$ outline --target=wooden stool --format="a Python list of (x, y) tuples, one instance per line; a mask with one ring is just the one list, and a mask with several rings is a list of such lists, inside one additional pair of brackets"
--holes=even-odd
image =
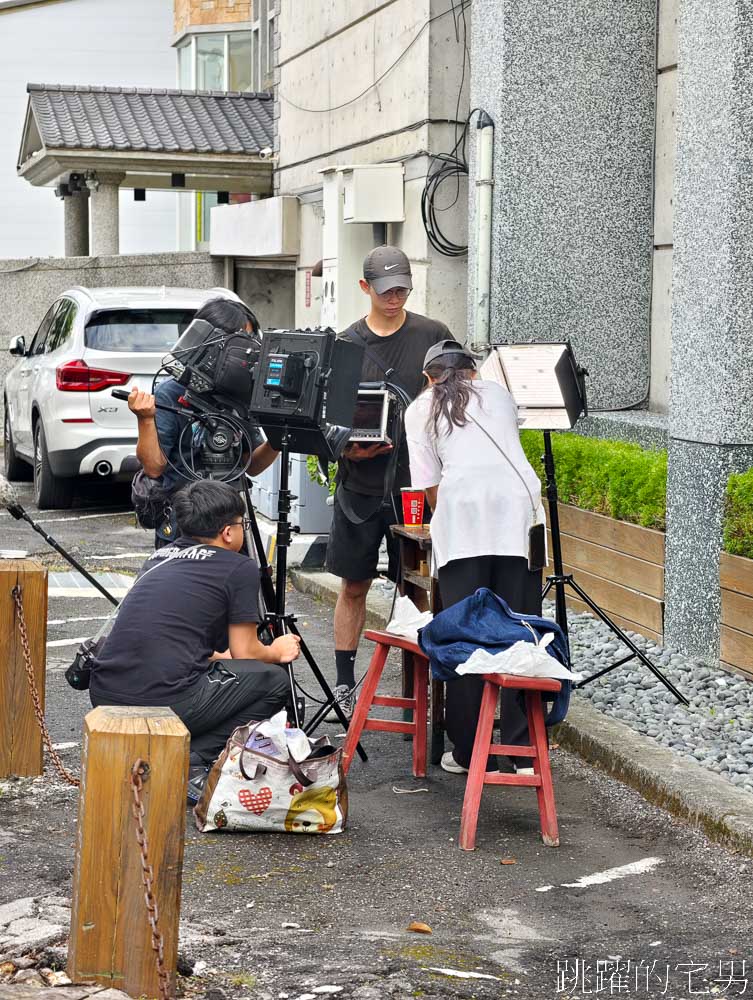
[[(536, 787), (542, 838), (546, 846), (559, 847), (559, 837), (541, 692), (559, 692), (562, 683), (553, 679), (525, 677), (502, 674), (486, 674), (479, 719), (466, 786), (462, 811), (459, 842), (461, 849), (469, 851), (474, 850), (479, 807), (484, 784), (491, 784)], [(524, 691), (531, 745), (523, 746), (492, 743), (494, 719), (500, 687)], [(511, 774), (485, 771), (489, 754), (532, 758), (534, 775)]]
[[(377, 644), (366, 674), (349, 726), (343, 750), (343, 767), (346, 775), (363, 730), (373, 730), (409, 734), (413, 736), (413, 765), (412, 772), (415, 777), (426, 776), (428, 688), (429, 666), (427, 659), (417, 644), (408, 639), (384, 632), (366, 630), (365, 638)], [(381, 696), (376, 693), (389, 651), (392, 647), (399, 648), (412, 654), (413, 671), (412, 696), (408, 697)], [(412, 711), (412, 721), (394, 721), (368, 718), (372, 705), (395, 707)]]

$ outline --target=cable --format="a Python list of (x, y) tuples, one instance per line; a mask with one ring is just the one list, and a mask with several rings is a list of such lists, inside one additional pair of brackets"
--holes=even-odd
[[(392, 64), (375, 80), (356, 96), (338, 105), (325, 108), (306, 108), (288, 99), (278, 88), (277, 93), (278, 97), (290, 106), (306, 113), (324, 114), (340, 110), (356, 102), (378, 86), (404, 58), (427, 28), (435, 21), (450, 13), (455, 17), (456, 10), (455, 5), (456, 0), (451, 0), (451, 7), (429, 18), (420, 28), (411, 41)], [(460, 0), (460, 12), (464, 12), (466, 8), (470, 6), (472, 0)]]
[[(468, 253), (468, 245), (455, 242), (442, 231), (437, 213), (448, 211), (455, 206), (460, 195), (462, 178), (469, 174), (466, 150), (467, 133), (471, 119), (481, 109), (475, 108), (470, 111), (459, 137), (456, 125), (455, 134), (455, 145), (451, 152), (432, 155), (432, 163), (427, 172), (425, 184), (421, 197), (421, 216), (431, 246), (444, 256), (461, 257)], [(469, 56), (467, 41), (466, 4), (462, 2), (456, 12), (455, 0), (451, 0), (456, 29), (456, 40), (460, 41), (459, 18), (462, 22), (462, 39), (463, 43), (462, 70), (456, 105), (455, 120), (459, 117), (462, 92), (465, 80), (466, 66)], [(438, 207), (438, 195), (443, 183), (455, 180), (455, 194), (450, 203), (442, 207)]]

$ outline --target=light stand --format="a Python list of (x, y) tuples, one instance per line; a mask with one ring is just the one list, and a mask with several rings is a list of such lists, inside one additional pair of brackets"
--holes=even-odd
[[(325, 701), (303, 729), (308, 735), (314, 732), (332, 707), (344, 730), (348, 729), (349, 722), (323, 674), (296, 625), (296, 616), (286, 612), (287, 554), (293, 532), (300, 530), (290, 524), (289, 517), (293, 497), (289, 488), (289, 465), (290, 443), (289, 430), (286, 424), (282, 429), (279, 448), (280, 473), (278, 501), (276, 556), (276, 572), (273, 604), (267, 606), (275, 609), (267, 612), (266, 621), (276, 638), (289, 632), (301, 640), (301, 651), (325, 697)], [(296, 686), (292, 663), (286, 665), (291, 682), (296, 726), (299, 724), (295, 694)], [(369, 759), (360, 743), (357, 748), (362, 761)]]
[(568, 640), (568, 658), (569, 654), (569, 642), (565, 587), (571, 588), (582, 602), (586, 604), (595, 616), (604, 622), (622, 644), (630, 650), (629, 654), (573, 685), (577, 689), (601, 677), (637, 657), (672, 694), (678, 701), (687, 706), (689, 702), (672, 683), (632, 641), (622, 629), (592, 600), (588, 594), (575, 580), (572, 574), (565, 574), (563, 567), (560, 530), (558, 514), (558, 496), (555, 466), (551, 442), (551, 431), (544, 430), (544, 452), (543, 461), (546, 479), (546, 488), (551, 532), (554, 573), (548, 577), (542, 595), (544, 599), (553, 587), (555, 591), (555, 618)]

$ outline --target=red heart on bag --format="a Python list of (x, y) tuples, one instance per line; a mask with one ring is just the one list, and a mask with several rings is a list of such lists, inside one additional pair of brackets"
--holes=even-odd
[(247, 789), (241, 789), (238, 794), (240, 804), (247, 810), (252, 812), (258, 816), (260, 816), (264, 813), (271, 803), (273, 795), (271, 788), (267, 787), (262, 787), (256, 795)]

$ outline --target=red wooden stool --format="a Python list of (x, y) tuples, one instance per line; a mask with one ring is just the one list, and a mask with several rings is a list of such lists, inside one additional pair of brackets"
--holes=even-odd
[[(558, 692), (561, 687), (560, 682), (553, 679), (525, 677), (502, 674), (486, 674), (479, 719), (466, 786), (461, 818), (459, 843), (462, 850), (474, 850), (479, 807), (484, 784), (528, 786), (536, 788), (543, 842), (548, 846), (559, 847), (558, 829), (541, 692)], [(530, 746), (493, 744), (493, 725), (500, 687), (525, 691)], [(486, 771), (488, 755), (504, 755), (518, 757), (531, 757), (534, 771), (533, 776)]]
[[(343, 749), (343, 767), (346, 775), (363, 730), (374, 730), (413, 735), (413, 775), (420, 778), (426, 776), (428, 690), (429, 668), (428, 660), (418, 646), (411, 640), (384, 632), (367, 630), (364, 637), (377, 644), (366, 674), (348, 729)], [(381, 696), (376, 693), (389, 651), (395, 646), (412, 654), (413, 672), (412, 697), (397, 697)], [(372, 705), (386, 706), (412, 710), (412, 722), (368, 718)]]

